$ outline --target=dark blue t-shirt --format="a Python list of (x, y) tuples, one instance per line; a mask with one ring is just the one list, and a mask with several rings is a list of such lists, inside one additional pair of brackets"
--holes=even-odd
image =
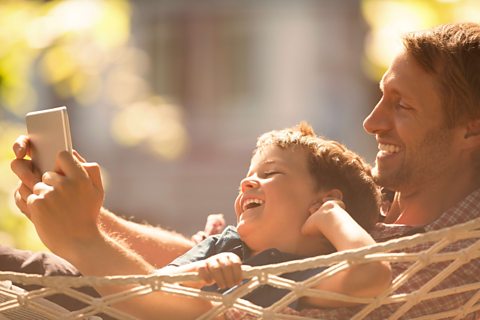
[[(237, 254), (245, 265), (256, 266), (278, 263), (306, 258), (307, 257), (282, 252), (276, 249), (270, 249), (263, 251), (256, 255), (253, 255), (250, 249), (241, 239), (234, 226), (228, 226), (222, 234), (211, 236), (206, 239), (181, 256), (170, 263), (169, 266), (181, 266), (190, 263), (202, 260), (222, 252), (231, 252)], [(263, 307), (267, 307), (271, 305), (287, 294), (290, 290), (280, 289), (267, 285), (263, 285), (242, 298)], [(325, 267), (282, 274), (281, 277), (296, 281), (303, 281), (325, 269)], [(231, 289), (221, 290), (215, 285), (202, 288), (202, 290), (208, 291), (227, 292)], [(299, 303), (295, 302), (289, 306), (296, 309)]]

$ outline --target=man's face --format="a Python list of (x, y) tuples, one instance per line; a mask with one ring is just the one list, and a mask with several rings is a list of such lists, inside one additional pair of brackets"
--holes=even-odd
[(317, 198), (317, 193), (313, 179), (308, 169), (306, 151), (298, 148), (291, 148), (283, 149), (272, 145), (261, 149), (254, 155), (246, 178), (241, 181), (240, 192), (235, 202), (235, 209), (237, 217), (237, 229), (243, 241), (255, 251), (261, 251), (269, 248), (273, 248), (292, 253), (297, 253), (296, 247), (307, 238), (300, 236), (301, 227), (309, 216), (309, 209)]
[(378, 184), (393, 190), (410, 192), (423, 187), (436, 179), (449, 170), (459, 154), (459, 150), (455, 147), (457, 139), (461, 138), (459, 129), (447, 129), (438, 83), (434, 76), (424, 71), (414, 58), (405, 53), (401, 53), (396, 58), (381, 80), (380, 88), (384, 94), (371, 113), (364, 121), (364, 128), (368, 133), (375, 134), (379, 149), (373, 173)]

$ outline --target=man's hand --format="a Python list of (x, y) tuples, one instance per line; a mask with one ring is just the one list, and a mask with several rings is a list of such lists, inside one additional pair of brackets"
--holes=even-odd
[(23, 135), (17, 138), (13, 145), (13, 150), (16, 158), (11, 163), (11, 170), (17, 175), (20, 180), (20, 184), (15, 191), (14, 196), (16, 205), (26, 216), (30, 218), (30, 213), (27, 206), (27, 197), (32, 194), (33, 187), (36, 183), (41, 181), (41, 174), (34, 170), (33, 165), (31, 160), (25, 159), (26, 156), (30, 154), (29, 138)]
[(78, 158), (65, 151), (58, 154), (56, 166), (64, 175), (54, 172), (47, 172), (43, 174), (41, 182), (36, 183), (33, 187), (33, 193), (28, 196), (26, 204), (31, 220), (34, 224), (41, 239), (47, 247), (55, 253), (67, 258), (76, 250), (69, 250), (77, 246), (88, 245), (100, 237), (100, 233), (97, 223), (99, 212), (103, 201), (104, 193), (100, 173), (100, 167), (96, 164), (84, 163)]
[(201, 279), (207, 284), (211, 284), (216, 283), (219, 288), (223, 289), (232, 287), (240, 283), (242, 279), (242, 268), (241, 270), (242, 263), (240, 258), (236, 254), (229, 252), (223, 252), (208, 258), (198, 263), (197, 270)]

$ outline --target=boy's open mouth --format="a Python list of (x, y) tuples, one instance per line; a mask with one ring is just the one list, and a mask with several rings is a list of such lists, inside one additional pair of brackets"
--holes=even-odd
[(248, 199), (244, 201), (242, 207), (243, 211), (245, 211), (249, 209), (255, 208), (260, 206), (263, 205), (264, 201), (259, 199)]

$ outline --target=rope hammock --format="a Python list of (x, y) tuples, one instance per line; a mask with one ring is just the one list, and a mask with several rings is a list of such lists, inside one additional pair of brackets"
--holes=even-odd
[[(112, 307), (115, 303), (161, 290), (173, 294), (202, 298), (217, 302), (213, 308), (197, 319), (212, 319), (219, 315), (232, 310), (245, 313), (248, 319), (310, 319), (310, 316), (292, 312), (286, 312), (289, 304), (303, 296), (312, 296), (357, 303), (356, 312), (350, 319), (368, 319), (371, 312), (383, 305), (394, 305), (393, 311), (388, 315), (388, 319), (415, 319), (419, 320), (450, 319), (462, 319), (468, 315), (475, 319), (474, 315), (480, 316), (480, 282), (465, 283), (455, 287), (442, 287), (442, 282), (456, 272), (460, 272), (463, 265), (470, 263), (480, 264), (480, 217), (467, 223), (444, 229), (392, 240), (364, 248), (296, 261), (244, 269), (243, 274), (244, 278), (249, 280), (225, 294), (213, 293), (178, 285), (177, 282), (197, 279), (196, 275), (192, 273), (170, 276), (164, 275), (92, 277), (75, 277), (30, 275), (10, 272), (0, 272), (0, 319), (99, 319), (98, 314), (108, 315), (116, 319), (130, 320), (135, 318)], [(394, 269), (402, 270), (395, 274), (391, 287), (376, 298), (357, 298), (311, 288), (320, 280), (342, 270), (353, 264), (378, 260), (389, 261)], [(289, 290), (289, 293), (269, 307), (263, 308), (241, 298), (258, 287), (266, 284), (275, 287)], [(451, 299), (456, 295), (462, 296), (462, 304), (447, 310), (439, 308), (433, 313), (412, 318), (406, 314), (418, 304), (430, 299)], [(91, 297), (73, 289), (80, 286), (132, 285), (126, 291), (98, 298)], [(46, 300), (46, 297), (59, 293), (70, 296), (83, 302), (88, 306), (79, 310), (69, 311)], [(402, 285), (416, 274), (427, 271), (434, 266), (438, 269), (413, 292), (402, 292)], [(324, 266), (325, 270), (302, 282), (297, 282), (283, 278), (279, 275), (291, 272)], [(39, 285), (44, 288), (27, 292), (10, 285), (12, 283), (19, 283), (25, 285)]]

